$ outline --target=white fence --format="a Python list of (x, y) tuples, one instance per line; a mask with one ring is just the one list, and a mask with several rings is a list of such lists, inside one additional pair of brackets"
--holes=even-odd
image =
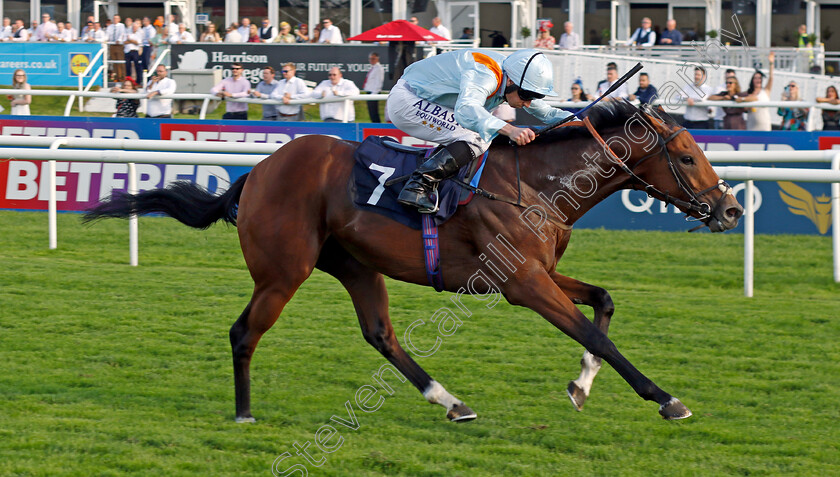
[[(138, 193), (135, 163), (160, 164), (161, 153), (149, 151), (194, 151), (189, 153), (169, 153), (166, 157), (166, 164), (254, 166), (278, 148), (274, 144), (209, 143), (199, 142), (108, 139), (14, 137), (0, 137), (0, 146), (23, 146), (19, 147), (3, 147), (4, 156), (49, 161), (49, 245), (51, 249), (57, 248), (56, 201), (56, 161), (74, 161), (124, 163), (128, 164), (128, 192)], [(789, 180), (811, 182), (831, 183), (833, 266), (835, 282), (840, 282), (840, 151), (765, 151), (707, 152), (710, 161), (717, 163), (762, 163), (831, 162), (831, 170), (733, 166), (715, 167), (716, 172), (724, 179), (745, 181), (744, 248), (744, 292), (747, 297), (753, 296), (754, 280), (754, 212), (753, 193), (754, 181), (768, 181)], [(129, 219), (129, 261), (131, 266), (138, 266), (138, 232), (137, 217)], [(84, 150), (60, 150), (59, 147), (102, 149), (98, 151)], [(37, 149), (46, 146), (50, 149)]]
[[(116, 99), (146, 99), (146, 95), (142, 93), (120, 93), (62, 90), (26, 90), (24, 94), (20, 89), (0, 89), (0, 95), (14, 95), (25, 94), (35, 96), (70, 96), (63, 115), (69, 117), (76, 97), (98, 97)], [(348, 116), (353, 107), (353, 101), (381, 101), (387, 99), (388, 94), (367, 94), (363, 95), (322, 98), (310, 98), (291, 100), (288, 104), (294, 105), (327, 103), (336, 102), (345, 102), (343, 122), (349, 122), (350, 118)], [(196, 94), (177, 93), (169, 95), (155, 96), (160, 99), (187, 100), (194, 100), (203, 101), (199, 115), (199, 119), (206, 119), (206, 114), (210, 101), (222, 101), (219, 97), (212, 94)], [(287, 104), (280, 100), (253, 98), (228, 98), (223, 101), (244, 103), (281, 105)]]

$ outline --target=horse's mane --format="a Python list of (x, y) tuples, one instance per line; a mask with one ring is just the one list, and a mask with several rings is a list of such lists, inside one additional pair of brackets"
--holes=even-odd
[[(636, 114), (640, 112), (654, 117), (672, 126), (680, 126), (677, 122), (660, 107), (654, 107), (645, 104), (637, 107), (625, 100), (604, 100), (591, 108), (587, 115), (596, 130), (601, 131), (614, 127), (621, 126)], [(538, 136), (535, 143), (547, 143), (584, 137), (588, 138), (592, 136), (585, 126), (564, 126), (553, 129)], [(501, 135), (494, 139), (494, 144), (509, 144), (509, 138)]]

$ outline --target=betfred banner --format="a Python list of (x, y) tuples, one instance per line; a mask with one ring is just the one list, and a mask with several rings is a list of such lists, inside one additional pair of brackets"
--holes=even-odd
[[(406, 135), (389, 124), (285, 123), (259, 121), (161, 120), (149, 119), (36, 117), (20, 120), (0, 120), (0, 136), (21, 136), (148, 139), (187, 141), (267, 143), (281, 145), (304, 135), (321, 134), (358, 142), (369, 135), (386, 135), (406, 145), (432, 146), (426, 142)], [(830, 184), (779, 182), (755, 182), (756, 230), (761, 233), (782, 233), (829, 234), (831, 221)], [(620, 191), (599, 204), (577, 222), (576, 227), (602, 227), (611, 229), (686, 230), (697, 224), (683, 221), (683, 213), (638, 191)], [(57, 196), (59, 211), (78, 211), (86, 209), (115, 190), (125, 190), (127, 185), (127, 165), (78, 162), (57, 162)], [(840, 149), (840, 134), (799, 132), (693, 131), (694, 137), (704, 150), (789, 150)], [(15, 160), (3, 155), (0, 148), (0, 209), (46, 210), (48, 196), (47, 161)], [(161, 164), (137, 164), (139, 189), (144, 190), (164, 187), (178, 180), (192, 181), (216, 192), (225, 190), (231, 182), (250, 169), (243, 167), (179, 165), (166, 164), (166, 153), (161, 153)], [(781, 167), (829, 168), (827, 163), (780, 163)], [(739, 202), (744, 203), (744, 184), (732, 182)]]
[[(0, 120), (0, 136), (64, 137), (138, 139), (185, 141), (263, 143), (276, 144), (278, 148), (297, 137), (313, 134), (321, 134), (352, 140), (359, 136), (357, 124), (315, 123), (238, 122), (103, 118), (50, 118), (39, 117), (22, 120)], [(57, 162), (56, 184), (58, 208), (62, 211), (82, 211), (110, 195), (112, 190), (127, 190), (128, 164), (78, 162)], [(0, 209), (46, 210), (48, 197), (48, 161), (20, 160), (4, 156), (0, 147)], [(215, 192), (226, 190), (229, 183), (248, 171), (248, 167), (228, 167), (161, 164), (137, 164), (138, 188), (144, 190), (165, 187), (176, 181), (185, 180), (197, 183)], [(161, 153), (161, 162), (165, 163), (166, 153)]]
[(352, 81), (361, 89), (364, 85), (365, 77), (371, 66), (368, 58), (370, 53), (375, 52), (379, 54), (381, 63), (386, 71), (383, 89), (388, 91), (395, 83), (389, 78), (388, 46), (374, 45), (263, 44), (255, 43), (236, 44), (214, 43), (193, 43), (189, 44), (172, 45), (171, 50), (173, 68), (185, 70), (221, 69), (223, 78), (231, 76), (231, 65), (237, 62), (243, 65), (243, 75), (255, 85), (262, 80), (262, 70), (269, 65), (278, 70), (277, 77), (281, 77), (279, 73), (283, 64), (290, 62), (296, 64), (296, 76), (317, 83), (328, 79), (328, 70), (337, 66), (343, 73), (343, 77)]
[[(78, 86), (79, 75), (86, 70), (101, 49), (101, 45), (77, 42), (71, 43), (52, 42), (48, 43), (22, 42), (6, 42), (0, 44), (0, 84), (11, 85), (13, 72), (18, 69), (23, 69), (27, 75), (27, 82), (34, 86)], [(90, 71), (95, 71), (102, 63), (101, 56)], [(87, 77), (83, 81), (88, 82), (91, 77)]]

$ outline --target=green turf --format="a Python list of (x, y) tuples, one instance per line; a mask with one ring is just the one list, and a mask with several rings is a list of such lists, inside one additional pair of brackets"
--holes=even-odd
[[(66, 105), (69, 97), (51, 96), (33, 96), (30, 112), (34, 116), (63, 116)], [(370, 122), (370, 116), (364, 101), (354, 101), (356, 122)], [(319, 106), (315, 104), (303, 105), (306, 121), (320, 122)], [(113, 113), (79, 112), (77, 99), (71, 111), (71, 116), (100, 117), (111, 117)], [(249, 104), (248, 116), (250, 120), (258, 120), (262, 118), (262, 106), (258, 104)], [(207, 113), (206, 119), (221, 119), (225, 111), (225, 104), (221, 104), (213, 111)], [(3, 96), (0, 100), (0, 104), (5, 109), (0, 116), (10, 116), (11, 107), (7, 98)], [(184, 114), (176, 112), (174, 119), (199, 119), (199, 114)], [(384, 118), (385, 101), (379, 101), (380, 118)], [(33, 89), (76, 89), (74, 88), (34, 87)], [(11, 86), (2, 86), (7, 89)]]
[[(742, 297), (742, 236), (701, 234), (578, 230), (559, 269), (565, 274), (607, 287), (618, 306), (610, 335), (628, 359), (666, 390), (683, 400), (696, 414), (686, 421), (663, 422), (655, 404), (641, 400), (609, 366), (604, 365), (582, 414), (574, 411), (565, 394), (566, 383), (577, 376), (582, 348), (530, 311), (503, 304), (483, 310), (473, 301), (473, 316), (431, 356), (417, 360), (431, 375), (478, 412), (479, 420), (460, 425), (447, 422), (443, 408), (427, 404), (412, 386), (394, 381), (395, 391), (376, 412), (354, 411), (361, 427), (354, 431), (338, 426), (344, 444), (332, 454), (312, 453), (327, 460), (320, 468), (308, 464), (310, 475), (347, 476), (370, 475), (454, 476), (581, 475), (616, 476), (838, 475), (840, 471), (840, 339), (838, 286), (832, 282), (830, 239), (816, 236), (758, 236), (755, 299)], [(385, 361), (362, 339), (349, 297), (335, 280), (317, 271), (304, 285), (257, 348), (252, 367), (254, 424), (235, 424), (228, 328), (248, 301), (252, 285), (239, 251), (235, 229), (221, 225), (199, 232), (163, 218), (141, 218), (140, 268), (127, 267), (127, 225), (115, 219), (84, 228), (75, 214), (59, 215), (59, 250), (47, 251), (46, 214), (2, 211), (0, 219), (0, 475), (270, 475), (271, 463), (284, 451), (293, 455), (281, 469), (302, 461), (292, 443), (310, 441), (332, 415), (347, 417), (344, 405)], [(447, 295), (389, 280), (392, 318), (400, 338), (407, 325), (449, 303)], [(432, 345), (433, 333), (418, 333), (419, 344)]]

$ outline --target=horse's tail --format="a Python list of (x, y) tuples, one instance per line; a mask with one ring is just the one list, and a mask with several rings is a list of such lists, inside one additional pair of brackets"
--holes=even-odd
[(205, 229), (220, 219), (235, 226), (239, 199), (248, 175), (247, 173), (238, 178), (220, 197), (212, 194), (202, 187), (186, 181), (179, 181), (164, 189), (151, 190), (132, 195), (125, 192), (113, 192), (111, 198), (86, 211), (83, 217), (85, 223), (104, 218), (127, 218), (134, 214), (141, 215), (153, 213), (162, 213), (174, 218), (186, 225), (194, 228)]

